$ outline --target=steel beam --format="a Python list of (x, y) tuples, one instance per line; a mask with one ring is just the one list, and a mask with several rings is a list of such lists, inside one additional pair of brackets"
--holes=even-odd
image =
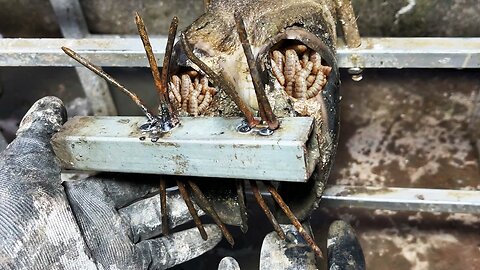
[[(341, 41), (337, 47), (337, 58), (340, 68), (350, 68), (354, 67), (365, 68), (480, 68), (480, 38), (362, 38), (361, 46), (357, 48), (347, 48)], [(109, 38), (97, 38), (93, 37), (88, 39), (0, 39), (0, 66), (79, 66), (76, 62), (68, 58), (59, 47), (64, 46), (71, 48), (100, 66), (119, 67), (146, 67), (148, 63), (139, 37)], [(162, 63), (166, 38), (158, 37), (150, 38), (158, 63)]]
[(437, 189), (409, 188), (350, 186), (333, 185), (326, 188), (322, 197), (321, 206), (338, 208), (343, 207), (391, 210), (429, 212), (466, 213), (480, 213), (480, 191)]
[(139, 131), (139, 127), (146, 121), (146, 117), (75, 117), (66, 123), (60, 132), (54, 135), (52, 142), (54, 149), (64, 168), (77, 170), (159, 174), (248, 179), (305, 182), (311, 175), (320, 157), (318, 146), (315, 139), (309, 140), (314, 135), (312, 131), (313, 118), (305, 117), (282, 118), (282, 127), (269, 136), (260, 136), (255, 133), (243, 134), (237, 132), (236, 127), (243, 119), (212, 117), (181, 118), (181, 125), (157, 139), (153, 140)]

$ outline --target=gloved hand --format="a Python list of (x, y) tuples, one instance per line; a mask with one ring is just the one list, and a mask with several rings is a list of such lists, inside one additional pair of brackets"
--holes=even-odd
[[(281, 241), (276, 232), (269, 233), (264, 239), (261, 250), (260, 259), (260, 270), (313, 270), (317, 269), (314, 253), (298, 232), (293, 225), (281, 225), (286, 235), (286, 239)], [(365, 262), (362, 250), (353, 230), (347, 223), (340, 220), (332, 223), (330, 226), (327, 238), (327, 244), (326, 269), (333, 270), (365, 270)], [(238, 263), (233, 257), (224, 257), (218, 266), (218, 270), (241, 270)]]
[[(155, 190), (153, 186), (137, 179), (110, 179), (95, 177), (80, 181), (68, 181), (62, 186), (60, 171), (50, 144), (50, 137), (59, 129), (66, 119), (65, 109), (61, 101), (53, 97), (46, 97), (36, 102), (22, 120), (16, 139), (0, 154), (0, 269), (164, 269), (198, 256), (214, 247), (221, 239), (221, 233), (216, 226), (205, 225), (209, 238), (204, 242), (195, 228), (158, 238), (161, 229), (160, 202), (158, 195), (143, 200)], [(169, 192), (167, 200), (170, 212), (170, 228), (190, 220), (190, 215), (178, 192)]]

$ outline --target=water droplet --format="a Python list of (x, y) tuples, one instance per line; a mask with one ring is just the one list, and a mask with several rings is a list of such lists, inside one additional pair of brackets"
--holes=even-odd
[(352, 80), (357, 82), (362, 80), (363, 79), (363, 75), (362, 74), (363, 70), (362, 68), (354, 67), (355, 68), (350, 68), (349, 67), (348, 72), (351, 76)]
[(362, 80), (363, 79), (363, 75), (361, 74), (354, 74), (356, 75), (352, 75), (351, 77), (353, 81), (358, 82)]

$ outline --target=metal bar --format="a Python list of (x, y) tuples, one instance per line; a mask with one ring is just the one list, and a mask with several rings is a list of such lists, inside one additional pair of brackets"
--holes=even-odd
[[(75, 68), (84, 91), (85, 95), (89, 101), (95, 115), (116, 115), (117, 111), (107, 84), (104, 80), (84, 68)], [(79, 2), (78, 0), (49, 0), (55, 13), (63, 36), (67, 38), (84, 38), (90, 36), (85, 18)]]
[(460, 190), (436, 189), (408, 188), (382, 187), (367, 187), (334, 185), (326, 187), (319, 207), (345, 207), (375, 209), (406, 211), (433, 212), (462, 213), (480, 213), (480, 191)]
[(87, 24), (80, 4), (78, 0), (50, 0), (51, 5), (55, 13), (63, 36), (69, 38), (83, 38), (88, 36), (89, 32)]
[(67, 122), (59, 133), (55, 134), (52, 142), (56, 153), (65, 168), (80, 170), (127, 172), (230, 178), (304, 182), (309, 178), (318, 160), (318, 148), (310, 149), (307, 143), (312, 133), (313, 117), (291, 117), (282, 119), (282, 128), (270, 136), (261, 136), (253, 133), (241, 134), (235, 130), (241, 118), (229, 118), (213, 117), (205, 118), (185, 117), (180, 119), (182, 124), (154, 141), (138, 129), (147, 119), (143, 117), (75, 117)]
[[(337, 46), (337, 56), (339, 67), (344, 68), (358, 67), (369, 68), (480, 68), (480, 38), (362, 38), (362, 43), (360, 47), (350, 50), (341, 40)], [(101, 38), (79, 39), (0, 39), (0, 66), (79, 66), (79, 64), (65, 56), (60, 47), (65, 46), (71, 48), (100, 66), (123, 67), (147, 67), (148, 63), (141, 41), (138, 37), (134, 38)], [(159, 62), (163, 61), (164, 51), (167, 41), (166, 37), (151, 38), (151, 43), (155, 54)]]

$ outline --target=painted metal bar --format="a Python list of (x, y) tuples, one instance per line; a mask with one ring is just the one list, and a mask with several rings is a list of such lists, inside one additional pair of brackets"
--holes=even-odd
[(439, 189), (408, 188), (352, 186), (330, 185), (325, 190), (319, 207), (333, 207), (335, 208), (344, 207), (407, 211), (432, 212), (463, 213), (480, 213), (480, 191)]
[(236, 132), (236, 126), (243, 120), (239, 118), (222, 118), (218, 117), (200, 118), (185, 117), (180, 119), (182, 124), (159, 138), (152, 139), (138, 129), (147, 119), (143, 117), (75, 117), (66, 123), (60, 132), (54, 135), (52, 142), (56, 154), (66, 169), (93, 171), (105, 171), (195, 176), (301, 182), (305, 182), (310, 176), (319, 160), (319, 148), (307, 143), (312, 133), (313, 119), (308, 117), (295, 117), (282, 119), (282, 128), (270, 136), (260, 136), (255, 133), (243, 134)]
[[(337, 46), (337, 58), (340, 68), (350, 68), (354, 67), (367, 68), (480, 68), (480, 38), (362, 38), (361, 46), (357, 48), (347, 48), (341, 40)], [(138, 37), (109, 37), (97, 38), (93, 36), (88, 39), (0, 39), (0, 66), (79, 66), (76, 62), (64, 55), (60, 47), (65, 46), (71, 48), (100, 66), (119, 67), (146, 67), (148, 63), (145, 56), (141, 41)], [(167, 38), (158, 36), (150, 39), (158, 62), (162, 63)]]

